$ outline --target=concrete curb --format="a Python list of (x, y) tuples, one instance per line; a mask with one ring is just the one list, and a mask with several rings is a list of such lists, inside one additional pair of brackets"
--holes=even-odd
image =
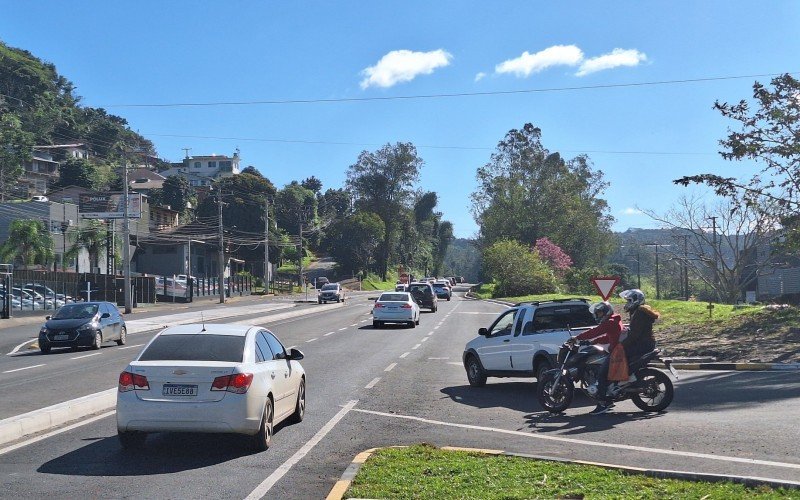
[(26, 435), (32, 434), (48, 430), (95, 413), (99, 413), (113, 408), (116, 403), (117, 387), (108, 390), (61, 403), (2, 420), (0, 420), (0, 445), (15, 441)]
[[(638, 474), (663, 479), (677, 479), (694, 481), (717, 482), (730, 482), (752, 488), (763, 486), (768, 486), (774, 488), (800, 489), (800, 482), (788, 481), (756, 477), (701, 473), (632, 467), (596, 462), (577, 460), (572, 460), (556, 457), (544, 456), (509, 452), (501, 450), (483, 449), (445, 446), (439, 449), (449, 451), (462, 451), (487, 455), (499, 455), (554, 462), (587, 465), (623, 471), (628, 474)], [(361, 467), (372, 454), (382, 449), (389, 448), (405, 448), (409, 446), (391, 446), (380, 448), (372, 448), (359, 453), (353, 460), (331, 490), (326, 499), (331, 500), (341, 500), (351, 484)]]
[(682, 370), (717, 370), (740, 371), (800, 371), (800, 363), (726, 363), (722, 362), (712, 363), (687, 363), (673, 362), (672, 366), (677, 369)]

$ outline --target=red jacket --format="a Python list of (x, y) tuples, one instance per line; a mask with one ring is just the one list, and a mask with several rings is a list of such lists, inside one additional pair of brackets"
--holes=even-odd
[(588, 330), (575, 337), (579, 340), (592, 340), (593, 343), (600, 343), (609, 344), (608, 351), (611, 352), (618, 343), (622, 330), (622, 322), (620, 314), (613, 314), (612, 316), (595, 327)]

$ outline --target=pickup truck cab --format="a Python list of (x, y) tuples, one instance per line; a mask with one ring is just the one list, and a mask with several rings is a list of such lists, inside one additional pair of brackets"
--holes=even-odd
[(585, 299), (559, 299), (550, 301), (520, 303), (501, 313), (488, 328), (480, 328), (477, 337), (466, 344), (462, 357), (470, 385), (476, 387), (484, 386), (488, 377), (537, 377), (537, 381), (543, 372), (555, 367), (560, 345), (569, 338), (597, 324), (589, 310), (589, 301)]

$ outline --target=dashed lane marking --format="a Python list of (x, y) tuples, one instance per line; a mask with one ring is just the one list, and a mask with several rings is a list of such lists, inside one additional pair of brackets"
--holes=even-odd
[(45, 366), (45, 364), (37, 364), (39, 365), (34, 365), (26, 367), (20, 368), (4, 371), (1, 373), (10, 373), (17, 372), (34, 368)]
[(393, 369), (397, 366), (397, 363), (392, 363), (383, 371), (387, 372), (391, 371)]
[(425, 342), (425, 341), (429, 340), (429, 337), (425, 337), (421, 339), (421, 342)]
[(324, 336), (329, 336), (335, 333), (335, 332), (332, 331), (332, 332), (325, 333)]
[(307, 339), (306, 343), (309, 343), (314, 341), (318, 339), (319, 338), (313, 338), (308, 340)]
[(137, 344), (135, 345), (130, 345), (117, 348), (121, 350), (124, 349), (129, 349), (143, 346), (145, 344)]
[(458, 362), (447, 362), (447, 364), (457, 366), (462, 366), (462, 363)]
[(343, 328), (338, 329), (338, 331), (343, 331), (347, 329), (347, 327), (343, 327)]
[(703, 459), (757, 465), (762, 465), (800, 470), (800, 463), (789, 463), (720, 455), (693, 452), (669, 449), (662, 449), (612, 443), (607, 443), (542, 434), (537, 432), (527, 432), (498, 428), (433, 420), (421, 417), (360, 409), (354, 409), (353, 411), (384, 417), (405, 419), (433, 425), (452, 427), (519, 436), (534, 439), (550, 441), (633, 451)]
[(358, 326), (358, 323), (354, 323), (349, 326), (353, 327)]
[(426, 335), (429, 337), (432, 336), (434, 332), (430, 332)]
[(399, 356), (400, 358), (404, 358), (408, 356), (410, 353), (411, 352), (406, 352)]
[(365, 386), (365, 389), (370, 389), (372, 388), (380, 381), (381, 377), (376, 377)]
[(448, 357), (429, 357), (428, 360), (447, 360), (450, 358)]
[(419, 348), (421, 345), (421, 343), (417, 344), (413, 347), (412, 346), (412, 350), (413, 348), (414, 350)]
[(354, 408), (358, 401), (356, 400), (351, 400), (301, 448), (269, 476), (247, 496), (245, 500), (256, 500), (264, 497), (274, 485), (297, 463), (309, 453), (333, 428), (344, 416)]
[(93, 356), (99, 355), (102, 353), (100, 352), (96, 352), (94, 353), (88, 354), (71, 358), (69, 359), (73, 360), (80, 359)]

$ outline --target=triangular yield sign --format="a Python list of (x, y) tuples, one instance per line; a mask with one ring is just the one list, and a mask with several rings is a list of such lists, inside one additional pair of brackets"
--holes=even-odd
[(607, 276), (605, 277), (595, 277), (591, 280), (597, 290), (599, 295), (603, 298), (604, 301), (608, 299), (611, 295), (615, 287), (619, 284), (620, 278), (616, 276)]

